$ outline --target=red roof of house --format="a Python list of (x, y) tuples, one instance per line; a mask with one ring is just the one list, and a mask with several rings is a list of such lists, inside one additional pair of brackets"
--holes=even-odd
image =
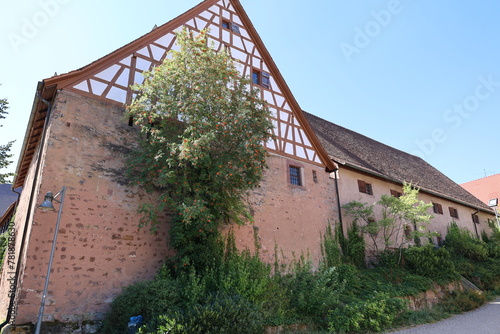
[(462, 187), (479, 199), (488, 205), (490, 199), (500, 198), (500, 174), (495, 174), (497, 175), (493, 175), (479, 179), (461, 184)]

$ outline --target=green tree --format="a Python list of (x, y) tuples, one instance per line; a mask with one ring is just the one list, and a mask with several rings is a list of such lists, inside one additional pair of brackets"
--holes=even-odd
[(178, 255), (191, 261), (207, 253), (207, 246), (212, 244), (219, 234), (218, 228), (225, 223), (244, 223), (251, 217), (244, 201), (247, 191), (258, 186), (266, 166), (267, 152), (263, 144), (271, 139), (272, 125), (265, 102), (259, 99), (257, 91), (251, 88), (251, 82), (241, 75), (227, 50), (215, 51), (212, 45), (208, 45), (206, 31), (195, 36), (183, 29), (176, 37), (181, 50), (171, 52), (171, 56), (149, 73), (144, 73), (145, 79), (144, 84), (134, 87), (138, 96), (128, 108), (128, 113), (140, 128), (142, 134), (138, 149), (131, 154), (129, 161), (129, 174), (134, 181), (151, 191), (156, 190), (159, 194), (157, 202), (142, 205), (140, 210), (143, 214), (141, 225), (150, 224), (153, 228), (162, 221), (162, 213), (168, 210), (171, 214), (171, 244), (177, 251)]
[[(414, 187), (410, 184), (403, 183), (403, 196), (397, 197), (386, 195), (382, 195), (381, 199), (374, 205), (370, 205), (356, 201), (350, 202), (343, 206), (347, 214), (354, 218), (354, 222), (364, 222), (362, 229), (372, 240), (372, 249), (377, 252), (380, 251), (379, 245), (382, 241), (382, 250), (392, 247), (401, 248), (409, 239), (413, 239), (418, 243), (421, 237), (428, 236), (432, 236), (431, 232), (426, 231), (426, 225), (429, 224), (432, 217), (426, 210), (433, 205), (430, 203), (426, 203), (418, 199), (419, 188)], [(374, 211), (375, 205), (380, 206), (380, 219), (376, 220)]]
[[(9, 160), (13, 155), (9, 153), (14, 142), (15, 141), (10, 141), (4, 145), (0, 145), (0, 170), (1, 170), (9, 166), (13, 161)], [(6, 118), (8, 106), (8, 102), (7, 99), (0, 99), (0, 120)], [(15, 174), (12, 173), (0, 173), (0, 184), (11, 182), (7, 179)], [(4, 127), (1, 124), (0, 127)]]

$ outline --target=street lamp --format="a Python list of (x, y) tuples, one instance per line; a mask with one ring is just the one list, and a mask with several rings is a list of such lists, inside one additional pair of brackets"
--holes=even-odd
[[(50, 191), (45, 195), (44, 202), (37, 207), (47, 211), (56, 211), (53, 205), (53, 201), (60, 203), (58, 213), (51, 250), (49, 260), (43, 293), (40, 307), (38, 317), (35, 334), (39, 334), (41, 327), (44, 311), (46, 297), (48, 289), (50, 274), (52, 266), (53, 259), (56, 246), (57, 237), (60, 224), (61, 217), (64, 201), (64, 197), (66, 188), (67, 187), (63, 186), (61, 191), (54, 196)], [(60, 195), (60, 201), (55, 198)]]
[(496, 220), (497, 224), (497, 228), (498, 226), (500, 229), (500, 225), (499, 214), (497, 210), (498, 204), (498, 198), (493, 198), (495, 199), (490, 199), (488, 203), (488, 206), (494, 210)]

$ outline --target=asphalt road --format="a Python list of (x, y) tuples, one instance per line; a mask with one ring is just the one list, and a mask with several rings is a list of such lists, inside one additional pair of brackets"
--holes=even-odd
[(423, 325), (388, 333), (386, 334), (470, 334), (500, 334), (500, 298), (487, 304), (478, 309), (459, 315), (454, 316), (448, 319), (436, 323)]

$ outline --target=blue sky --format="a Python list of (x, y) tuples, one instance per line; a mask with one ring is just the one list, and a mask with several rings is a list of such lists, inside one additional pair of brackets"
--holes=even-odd
[[(315, 0), (240, 0), (298, 102), (304, 110), (406, 152), (418, 155), (456, 182), (461, 183), (500, 172), (500, 156), (498, 148), (500, 117), (500, 3), (492, 0), (469, 2), (419, 0), (361, 1)], [(82, 67), (150, 31), (155, 24), (161, 25), (199, 3), (199, 0), (123, 0), (119, 1), (25, 0), (9, 2), (0, 24), (2, 51), (0, 57), (0, 97), (8, 98), (10, 105), (9, 114), (0, 129), (0, 144), (16, 139), (13, 151), (16, 160), (10, 171), (15, 170), (38, 81)]]

